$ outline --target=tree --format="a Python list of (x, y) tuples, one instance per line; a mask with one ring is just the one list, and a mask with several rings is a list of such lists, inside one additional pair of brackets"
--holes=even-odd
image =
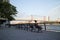
[(5, 18), (9, 20), (14, 20), (14, 17), (12, 16), (16, 16), (17, 12), (16, 7), (11, 4), (7, 2), (3, 2), (1, 3), (0, 4), (0, 18)]

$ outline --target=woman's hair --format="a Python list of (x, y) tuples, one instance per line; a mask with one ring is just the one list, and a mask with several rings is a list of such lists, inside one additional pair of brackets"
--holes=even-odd
[(37, 20), (34, 20), (34, 22), (37, 22)]

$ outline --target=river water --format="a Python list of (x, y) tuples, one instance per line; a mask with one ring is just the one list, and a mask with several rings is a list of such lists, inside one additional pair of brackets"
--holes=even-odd
[[(60, 25), (46, 25), (46, 30), (58, 31), (60, 31)], [(42, 28), (43, 26), (43, 30), (45, 28), (43, 24)]]

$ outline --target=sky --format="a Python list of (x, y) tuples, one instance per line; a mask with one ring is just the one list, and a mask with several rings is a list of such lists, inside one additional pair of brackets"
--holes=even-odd
[(10, 0), (10, 3), (15, 6), (18, 12), (17, 13), (16, 17), (14, 18), (21, 18), (28, 17), (32, 15), (35, 17), (39, 17), (48, 16), (50, 17), (50, 19), (54, 20), (58, 18), (60, 18), (60, 0)]

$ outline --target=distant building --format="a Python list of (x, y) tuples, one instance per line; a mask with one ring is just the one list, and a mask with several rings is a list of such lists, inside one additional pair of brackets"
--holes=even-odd
[(10, 2), (10, 0), (0, 0), (0, 2)]
[(60, 18), (57, 18), (56, 21), (60, 21)]

